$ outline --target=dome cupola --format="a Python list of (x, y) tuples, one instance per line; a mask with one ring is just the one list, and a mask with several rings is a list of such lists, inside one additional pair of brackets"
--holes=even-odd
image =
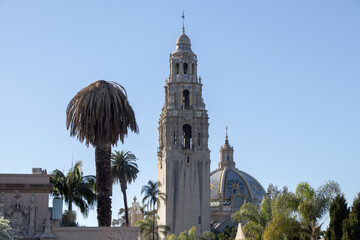
[[(191, 49), (191, 43), (189, 37), (185, 34), (185, 30), (183, 26), (182, 34), (177, 38), (175, 51), (170, 55), (170, 71), (169, 82), (173, 82), (194, 83), (200, 83), (197, 77), (197, 58), (195, 53)], [(188, 88), (189, 93), (185, 93), (185, 95), (183, 95), (183, 99), (189, 99), (188, 104), (189, 102), (189, 108), (191, 108), (191, 94)], [(188, 109), (186, 103), (182, 108)], [(190, 86), (188, 85), (184, 86), (186, 88)]]
[(176, 43), (176, 47), (175, 52), (192, 52), (191, 47), (191, 43), (189, 37), (185, 34), (185, 30), (183, 27), (183, 31), (182, 33), (177, 39)]
[(234, 151), (232, 146), (230, 146), (227, 133), (226, 132), (225, 144), (220, 149), (220, 156), (221, 158), (217, 169), (210, 173), (210, 199), (211, 219), (211, 223), (220, 222), (226, 217), (228, 217), (234, 212), (238, 210), (244, 203), (249, 202), (259, 205), (266, 193), (261, 184), (253, 177), (247, 173), (235, 168), (235, 162), (233, 158), (233, 153)]
[(221, 169), (225, 167), (235, 167), (235, 163), (233, 160), (233, 146), (232, 148), (229, 144), (227, 131), (226, 134), (225, 143), (220, 149), (220, 161), (218, 165)]

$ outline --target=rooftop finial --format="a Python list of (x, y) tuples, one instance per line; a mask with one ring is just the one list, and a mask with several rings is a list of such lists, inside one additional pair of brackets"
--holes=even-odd
[(184, 9), (181, 17), (183, 18), (183, 25), (182, 32), (185, 33), (185, 29), (184, 24), (185, 15), (184, 14), (185, 10)]
[(228, 139), (228, 128), (226, 125), (226, 135), (225, 144), (228, 145), (229, 144)]

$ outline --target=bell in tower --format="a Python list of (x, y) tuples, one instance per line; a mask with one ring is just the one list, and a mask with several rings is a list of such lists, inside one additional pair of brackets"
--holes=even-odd
[(210, 191), (209, 187), (210, 171), (210, 152), (208, 146), (208, 116), (202, 96), (202, 87), (201, 78), (197, 76), (197, 56), (193, 52), (191, 48), (191, 43), (183, 27), (183, 33), (177, 38), (175, 51), (170, 54), (169, 65), (170, 63), (170, 73), (165, 85), (165, 102), (159, 120), (159, 128), (158, 171), (158, 180), (160, 184), (159, 188), (161, 192), (166, 194), (166, 201), (161, 201), (158, 210), (159, 224), (170, 226), (172, 233), (178, 234), (195, 226), (199, 236), (202, 232), (210, 230)]

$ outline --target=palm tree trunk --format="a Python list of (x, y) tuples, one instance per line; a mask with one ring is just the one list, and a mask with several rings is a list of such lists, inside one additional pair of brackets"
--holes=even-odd
[(96, 172), (96, 177), (97, 199), (97, 212), (98, 226), (111, 226), (111, 203), (112, 187), (110, 166), (111, 150), (111, 144), (100, 145), (96, 146), (95, 150)]
[(152, 236), (153, 234), (152, 238), (153, 236), (153, 240), (155, 240), (155, 204), (154, 202), (153, 209), (153, 231)]
[(121, 190), (123, 194), (124, 205), (125, 213), (126, 226), (129, 226), (128, 211), (127, 198), (126, 191), (127, 187), (126, 183), (126, 179), (125, 179), (121, 181), (120, 182)]

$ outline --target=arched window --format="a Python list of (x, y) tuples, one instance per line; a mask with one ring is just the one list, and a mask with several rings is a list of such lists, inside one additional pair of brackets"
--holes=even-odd
[(194, 66), (195, 68), (194, 64), (192, 64), (192, 67), (191, 72), (193, 76), (195, 72)]
[(176, 74), (179, 74), (179, 63), (176, 63)]
[(186, 123), (183, 127), (182, 140), (182, 145), (183, 149), (191, 149), (192, 141), (192, 133), (191, 126), (187, 124)]
[(184, 74), (187, 74), (188, 72), (188, 65), (189, 64), (185, 63), (184, 62), (183, 67)]
[(184, 90), (183, 93), (183, 109), (189, 109), (190, 105), (189, 96), (189, 92), (188, 90)]

